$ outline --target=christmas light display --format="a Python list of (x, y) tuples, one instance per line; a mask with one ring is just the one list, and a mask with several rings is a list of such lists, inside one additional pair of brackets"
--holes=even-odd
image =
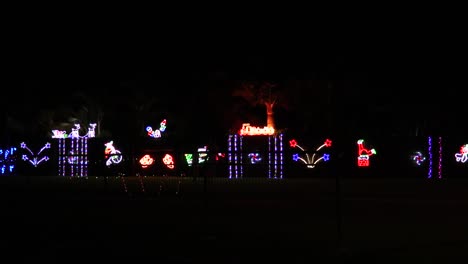
[(122, 160), (122, 156), (120, 151), (116, 149), (115, 148), (113, 145), (113, 141), (111, 141), (104, 144), (105, 148), (104, 152), (106, 161), (106, 166), (110, 166), (113, 164), (117, 164), (121, 162)]
[(89, 123), (88, 131), (86, 135), (82, 136), (79, 135), (80, 125), (81, 124), (74, 124), (74, 126), (69, 134), (66, 133), (66, 131), (58, 130), (52, 130), (52, 138), (94, 138), (95, 136), (95, 129), (97, 125), (96, 123), (91, 123), (90, 125)]
[(366, 167), (370, 166), (370, 156), (375, 155), (376, 153), (375, 149), (373, 149), (369, 150), (363, 147), (364, 140), (362, 139), (361, 139), (357, 141), (358, 149), (358, 167)]
[(15, 168), (16, 158), (15, 152), (17, 151), (16, 147), (11, 147), (4, 150), (0, 148), (0, 174), (3, 175), (9, 175), (13, 173)]
[(411, 158), (415, 163), (416, 165), (421, 166), (426, 159), (426, 157), (420, 152), (418, 151), (414, 153), (411, 157)]
[(457, 153), (455, 154), (456, 162), (466, 163), (468, 160), (468, 144), (464, 144), (466, 145), (461, 146), (459, 153)]
[(82, 136), (79, 133), (81, 127), (80, 124), (75, 124), (68, 135), (66, 131), (56, 130), (52, 130), (52, 138), (58, 138), (58, 150), (59, 158), (58, 156), (59, 175), (66, 176), (66, 175), (83, 177), (87, 176), (88, 164), (88, 139), (96, 136), (95, 130), (97, 125), (96, 123), (90, 123), (86, 134)]
[(28, 161), (35, 167), (36, 167), (43, 162), (50, 160), (48, 156), (44, 156), (40, 157), (41, 153), (45, 150), (50, 148), (51, 147), (50, 143), (46, 143), (36, 154), (28, 147), (27, 147), (26, 143), (22, 142), (20, 145), (22, 149), (24, 149), (28, 151), (30, 155), (24, 154), (23, 153), (22, 158), (24, 161)]
[(147, 154), (143, 156), (139, 161), (140, 164), (142, 168), (147, 168), (147, 167), (152, 165), (154, 163), (154, 159), (149, 155)]
[(161, 121), (159, 129), (153, 130), (154, 129), (150, 126), (148, 126), (146, 127), (147, 135), (153, 138), (160, 138), (161, 136), (161, 132), (164, 132), (166, 129), (167, 122), (165, 118), (163, 121)]
[(209, 157), (207, 152), (208, 152), (207, 146), (204, 146), (197, 149), (198, 155), (198, 162), (199, 164), (204, 163), (208, 160)]
[(251, 124), (247, 123), (243, 123), (242, 127), (239, 132), (239, 135), (244, 136), (248, 136), (267, 135), (274, 135), (275, 131), (275, 129), (271, 127), (268, 127), (266, 126), (262, 128), (260, 127), (254, 127), (249, 125)]
[(249, 153), (248, 156), (250, 159), (251, 164), (255, 164), (261, 162), (262, 160), (262, 159), (259, 153)]
[(170, 169), (174, 169), (175, 165), (174, 167), (174, 162), (173, 158), (170, 154), (166, 154), (163, 158), (162, 160), (165, 165)]
[(193, 154), (189, 153), (185, 154), (184, 154), (186, 161), (189, 167), (190, 166), (193, 164)]
[(317, 148), (311, 156), (305, 150), (305, 149), (300, 146), (295, 139), (293, 139), (289, 141), (291, 147), (294, 148), (298, 148), (304, 152), (306, 152), (306, 157), (305, 159), (300, 156), (300, 154), (293, 154), (293, 160), (296, 161), (301, 161), (305, 164), (306, 164), (307, 168), (315, 168), (316, 164), (322, 160), (326, 162), (330, 159), (330, 155), (326, 153), (323, 154), (320, 158), (316, 159), (316, 155), (322, 148), (327, 147), (327, 148), (331, 147), (332, 143), (331, 139), (326, 139), (324, 143)]
[(228, 161), (229, 179), (236, 178), (241, 178), (243, 177), (242, 154), (242, 136), (234, 135), (229, 135), (228, 138)]
[[(202, 146), (204, 147), (200, 147), (197, 149), (198, 157), (198, 163), (200, 164), (204, 163), (209, 159), (208, 150), (207, 146)], [(193, 163), (193, 154), (191, 153), (187, 153), (185, 154), (184, 154), (186, 162), (187, 162), (188, 166), (191, 166)]]
[(226, 156), (226, 154), (224, 153), (217, 153), (216, 158), (215, 157), (216, 161), (218, 161), (225, 158)]
[[(244, 141), (243, 136), (235, 134), (228, 136), (228, 150), (227, 155), (229, 178), (231, 179), (236, 178), (242, 178), (244, 175), (244, 154), (243, 147)], [(283, 147), (283, 135), (281, 134), (271, 136), (267, 136), (268, 144), (268, 151), (264, 151), (267, 153), (268, 175), (269, 178), (276, 178), (283, 179), (283, 166), (284, 162), (283, 155), (284, 152)]]

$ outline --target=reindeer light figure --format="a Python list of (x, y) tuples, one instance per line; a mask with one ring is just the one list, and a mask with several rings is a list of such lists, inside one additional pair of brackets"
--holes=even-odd
[(369, 161), (370, 156), (375, 155), (376, 153), (375, 149), (367, 150), (369, 149), (364, 148), (363, 144), (364, 140), (362, 139), (361, 139), (357, 141), (358, 149), (358, 166), (361, 167), (368, 167), (370, 164), (370, 159)]
[[(321, 156), (320, 158), (316, 159), (316, 155), (318, 151), (325, 147), (331, 147), (332, 143), (331, 139), (326, 139), (324, 143), (317, 148), (314, 153), (310, 157), (309, 153), (306, 153), (306, 157), (305, 159), (299, 156), (301, 155), (297, 154), (293, 154), (293, 160), (296, 161), (300, 160), (305, 164), (307, 165), (307, 168), (315, 168), (316, 164), (321, 161), (327, 161), (330, 159), (330, 155), (326, 153)], [(304, 152), (306, 151), (299, 145), (295, 139), (291, 139), (289, 143), (292, 148), (293, 148), (297, 147)]]

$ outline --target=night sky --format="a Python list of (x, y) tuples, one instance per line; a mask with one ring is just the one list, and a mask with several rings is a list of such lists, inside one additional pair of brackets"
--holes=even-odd
[[(142, 39), (111, 38), (91, 36), (86, 38), (70, 35), (60, 39), (30, 39), (34, 44), (23, 41), (12, 48), (5, 61), (4, 86), (11, 94), (3, 97), (8, 114), (20, 123), (31, 125), (36, 120), (38, 112), (46, 109), (56, 111), (62, 107), (78, 108), (83, 102), (75, 96), (79, 91), (89, 99), (102, 107), (105, 112), (103, 126), (117, 136), (115, 131), (125, 119), (130, 120), (129, 109), (140, 102), (151, 99), (155, 105), (148, 114), (154, 116), (153, 123), (167, 115), (177, 121), (180, 129), (193, 132), (193, 138), (206, 136), (213, 131), (220, 137), (239, 122), (264, 120), (263, 108), (242, 106), (243, 102), (231, 96), (232, 90), (242, 82), (270, 82), (278, 84), (290, 99), (288, 109), (276, 109), (278, 126), (308, 133), (352, 133), (356, 128), (371, 129), (373, 133), (396, 135), (412, 134), (416, 126), (424, 127), (425, 133), (467, 133), (460, 118), (468, 112), (460, 96), (462, 87), (452, 87), (458, 73), (451, 71), (455, 66), (448, 63), (450, 55), (420, 46), (425, 42), (416, 42), (401, 38), (338, 34), (333, 39), (318, 37), (307, 42), (290, 36), (284, 39), (280, 37), (261, 40), (237, 37), (222, 39), (188, 36), (169, 41)], [(316, 121), (329, 124), (319, 129), (312, 129), (312, 124)], [(236, 120), (235, 116), (245, 118), (250, 120)], [(327, 116), (332, 116), (332, 121), (326, 121)]]

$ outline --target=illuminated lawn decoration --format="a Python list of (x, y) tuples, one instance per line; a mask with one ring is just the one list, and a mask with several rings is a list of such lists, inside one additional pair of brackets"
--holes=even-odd
[(185, 154), (184, 154), (186, 161), (188, 165), (188, 166), (192, 166), (193, 162), (193, 154), (189, 153)]
[[(322, 148), (327, 147), (331, 147), (332, 143), (332, 141), (328, 139), (326, 139), (324, 143), (317, 148), (314, 153), (310, 156), (309, 153), (306, 153), (305, 159), (300, 156), (300, 154), (293, 154), (293, 160), (296, 161), (301, 161), (308, 166), (306, 167), (309, 168), (315, 168), (316, 164), (322, 160), (326, 162), (330, 159), (330, 155), (326, 153), (325, 153), (320, 157), (316, 160), (316, 155)], [(296, 147), (305, 152), (304, 148), (303, 148), (299, 145), (295, 139), (293, 139), (289, 141), (290, 145), (292, 148), (296, 148)]]
[(88, 131), (86, 135), (82, 136), (79, 135), (80, 125), (81, 124), (74, 124), (74, 126), (69, 134), (66, 133), (66, 131), (58, 130), (52, 130), (52, 138), (94, 138), (95, 136), (95, 129), (97, 125), (96, 123), (91, 123), (90, 125), (89, 123)]
[(421, 166), (424, 162), (426, 159), (426, 157), (420, 152), (418, 151), (414, 153), (411, 157), (411, 158), (415, 163), (416, 165)]
[(89, 124), (87, 133), (82, 136), (79, 134), (80, 128), (80, 124), (75, 124), (68, 135), (66, 131), (52, 130), (52, 138), (58, 139), (58, 164), (59, 168), (58, 171), (60, 176), (73, 176), (86, 177), (88, 172), (88, 139), (96, 137), (95, 132), (97, 124), (94, 123)]
[[(266, 153), (267, 157), (265, 157), (268, 169), (268, 178), (276, 178), (283, 179), (283, 167), (284, 163), (283, 154), (283, 134), (276, 134), (269, 136), (265, 136), (265, 138), (268, 142), (268, 149), (263, 152)], [(228, 136), (228, 147), (227, 158), (229, 177), (231, 179), (235, 178), (235, 179), (244, 177), (244, 136), (235, 134)], [(256, 136), (261, 136), (258, 134), (253, 134)], [(252, 136), (252, 133), (247, 135)], [(221, 154), (219, 157), (223, 157)]]
[(250, 162), (253, 164), (254, 164), (258, 163), (262, 161), (262, 159), (259, 153), (249, 153), (248, 156), (250, 158)]
[(265, 135), (269, 136), (274, 135), (275, 131), (276, 130), (272, 127), (268, 127), (266, 126), (262, 128), (260, 127), (256, 127), (250, 126), (250, 123), (244, 123), (242, 126), (242, 127), (239, 132), (239, 135), (244, 136), (248, 136)]
[(197, 149), (198, 153), (198, 162), (199, 164), (204, 163), (208, 160), (209, 156), (208, 158), (208, 153), (207, 153), (208, 151), (207, 146), (203, 146), (203, 147)]
[[(200, 164), (204, 163), (209, 160), (208, 150), (207, 146), (202, 146), (204, 147), (200, 147), (197, 149), (198, 157), (198, 163)], [(191, 153), (187, 153), (185, 154), (184, 154), (186, 162), (187, 162), (188, 166), (192, 166), (193, 162), (193, 154)]]
[(148, 126), (146, 127), (147, 135), (153, 138), (160, 138), (161, 136), (161, 132), (164, 132), (166, 129), (167, 122), (165, 118), (164, 120), (161, 121), (159, 129), (153, 130), (154, 129), (150, 126)]
[(15, 148), (17, 147), (11, 147), (4, 150), (0, 148), (0, 174), (3, 175), (13, 174), (15, 167), (15, 157), (16, 157), (15, 153), (17, 149)]
[(139, 162), (142, 167), (143, 168), (147, 168), (147, 167), (152, 165), (154, 163), (154, 159), (148, 154), (144, 155), (139, 161)]
[(358, 163), (357, 163), (359, 167), (366, 167), (370, 166), (370, 156), (375, 155), (376, 153), (375, 149), (367, 150), (363, 145), (364, 141), (365, 140), (361, 139), (357, 141), (358, 149)]
[(174, 167), (174, 162), (173, 158), (170, 154), (166, 154), (163, 158), (162, 160), (165, 165), (170, 169), (174, 169), (175, 165)]
[(113, 164), (117, 164), (121, 162), (122, 160), (122, 156), (120, 151), (116, 149), (115, 148), (113, 145), (113, 141), (111, 141), (104, 144), (105, 145), (105, 149), (104, 153), (105, 153), (106, 164), (108, 167), (112, 165)]
[(468, 144), (464, 144), (466, 145), (461, 146), (459, 153), (456, 153), (455, 156), (457, 162), (466, 163), (468, 160)]
[(44, 150), (49, 149), (50, 149), (51, 145), (50, 143), (46, 143), (36, 154), (28, 147), (27, 147), (26, 143), (22, 142), (21, 144), (21, 148), (26, 150), (29, 152), (30, 156), (29, 156), (26, 154), (22, 155), (22, 159), (25, 161), (29, 161), (34, 167), (36, 167), (43, 162), (45, 162), (49, 160), (49, 158), (48, 156), (44, 156), (40, 157), (41, 154)]

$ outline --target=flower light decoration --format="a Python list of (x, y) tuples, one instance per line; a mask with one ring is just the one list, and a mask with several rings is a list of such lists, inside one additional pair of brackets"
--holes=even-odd
[[(324, 143), (317, 148), (312, 155), (309, 155), (309, 153), (305, 153), (305, 158), (301, 157), (300, 154), (293, 154), (293, 160), (296, 161), (301, 161), (305, 164), (306, 164), (307, 168), (315, 168), (316, 164), (321, 161), (325, 161), (323, 162), (329, 161), (330, 157), (330, 155), (326, 153), (325, 153), (317, 159), (316, 160), (317, 154), (322, 148), (327, 148), (331, 147), (332, 143), (331, 139), (326, 139)], [(295, 139), (293, 139), (289, 141), (291, 147), (294, 148), (298, 148), (304, 152), (305, 152), (305, 149), (300, 146)]]
[(175, 165), (174, 166), (174, 161), (173, 157), (169, 154), (166, 154), (163, 158), (162, 160), (165, 165), (170, 169), (174, 169)]
[(148, 154), (144, 155), (139, 161), (139, 162), (142, 167), (142, 168), (146, 168), (152, 165), (153, 165), (154, 161), (154, 159)]
[(373, 148), (370, 150), (366, 149), (363, 145), (364, 141), (363, 139), (359, 139), (357, 142), (358, 148), (358, 167), (368, 167), (370, 164), (370, 156), (374, 155), (376, 154), (376, 150)]
[(147, 126), (146, 128), (147, 134), (149, 137), (156, 138), (160, 138), (161, 136), (161, 132), (164, 132), (166, 129), (167, 123), (166, 119), (165, 119), (161, 121), (159, 129), (153, 130), (154, 129), (150, 126)]
[(464, 144), (466, 145), (462, 145), (459, 152), (455, 154), (455, 157), (457, 162), (466, 163), (468, 160), (468, 144)]
[(35, 153), (25, 144), (27, 143), (22, 142), (20, 145), (22, 149), (24, 149), (28, 151), (30, 155), (24, 154), (23, 153), (22, 158), (24, 161), (28, 161), (35, 167), (36, 167), (43, 162), (45, 162), (49, 160), (49, 157), (44, 155), (45, 156), (40, 157), (41, 153), (47, 149), (50, 149), (51, 145), (50, 143), (46, 143), (37, 153)]
[(104, 143), (105, 147), (104, 153), (105, 153), (106, 164), (108, 167), (112, 165), (113, 164), (117, 164), (121, 162), (122, 160), (122, 156), (120, 151), (116, 149), (115, 148), (113, 145), (113, 141), (109, 141), (111, 142)]

